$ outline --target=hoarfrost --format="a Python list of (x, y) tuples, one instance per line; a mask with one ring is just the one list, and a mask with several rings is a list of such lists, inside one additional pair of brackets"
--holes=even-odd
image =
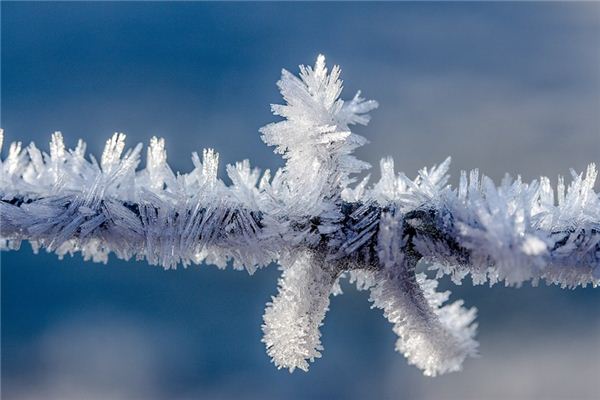
[[(286, 104), (272, 106), (273, 113), (284, 119), (261, 128), (262, 139), (286, 160), (285, 166), (273, 174), (252, 168), (248, 159), (225, 168), (232, 184), (227, 186), (217, 176), (219, 155), (211, 149), (192, 154), (193, 171), (175, 174), (168, 165), (164, 139), (152, 138), (147, 152), (145, 168), (139, 169), (142, 146), (125, 151), (125, 134), (117, 133), (108, 140), (99, 164), (93, 156), (85, 159), (85, 143), (79, 141), (75, 149), (66, 150), (61, 132), (52, 134), (49, 154), (43, 153), (32, 143), (24, 149), (19, 141), (10, 145), (6, 159), (0, 161), (0, 245), (4, 250), (18, 249), (23, 240), (29, 241), (35, 251), (42, 247), (61, 256), (80, 252), (87, 261), (107, 262), (109, 252), (123, 259), (143, 259), (167, 269), (205, 262), (224, 268), (228, 265), (251, 272), (274, 261), (283, 267), (278, 293), (267, 306), (263, 319), (264, 342), (269, 355), (278, 368), (307, 370), (310, 362), (322, 355), (320, 330), (332, 294), (340, 294), (339, 280), (347, 276), (362, 290), (370, 290), (373, 307), (382, 309), (398, 337), (396, 349), (428, 376), (459, 370), (465, 358), (477, 354), (475, 308), (467, 309), (460, 300), (448, 304), (449, 292), (436, 292), (437, 279), (447, 273), (457, 285), (469, 274), (474, 283), (502, 283), (518, 286), (527, 281), (536, 284), (541, 281), (571, 288), (600, 284), (600, 199), (593, 189), (598, 170), (592, 163), (584, 174), (573, 173), (568, 188), (560, 177), (555, 191), (547, 177), (528, 183), (506, 177), (499, 187), (477, 170), (462, 173), (456, 190), (448, 184), (449, 158), (438, 166), (420, 171), (415, 180), (395, 171), (392, 158), (381, 160), (381, 180), (370, 186), (367, 177), (356, 185), (356, 174), (370, 168), (352, 153), (368, 141), (350, 130), (353, 124), (367, 124), (377, 102), (364, 100), (358, 92), (349, 102), (341, 99), (342, 84), (339, 66), (328, 71), (323, 55), (318, 57), (314, 67), (301, 66), (299, 78), (284, 70), (278, 85)], [(414, 271), (420, 258), (430, 262), (437, 273), (435, 280)], [(0, 148), (4, 136), (0, 129)]]

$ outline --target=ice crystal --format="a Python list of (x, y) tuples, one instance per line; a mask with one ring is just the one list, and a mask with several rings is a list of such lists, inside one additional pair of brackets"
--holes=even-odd
[[(109, 252), (123, 259), (139, 259), (168, 268), (204, 262), (254, 272), (257, 268), (277, 261), (282, 270), (278, 293), (267, 305), (262, 325), (267, 352), (278, 368), (306, 370), (323, 350), (320, 331), (331, 295), (340, 293), (339, 280), (348, 275), (359, 289), (370, 290), (370, 300), (391, 323), (398, 338), (396, 349), (428, 376), (459, 370), (465, 358), (477, 353), (475, 308), (466, 309), (461, 300), (448, 303), (449, 292), (436, 292), (438, 278), (447, 273), (458, 284), (469, 274), (475, 284), (503, 282), (509, 285), (543, 281), (569, 288), (600, 284), (600, 199), (594, 188), (597, 170), (592, 163), (584, 175), (573, 172), (568, 188), (561, 177), (555, 191), (546, 177), (530, 183), (505, 178), (499, 187), (476, 170), (461, 174), (457, 189), (448, 184), (449, 159), (430, 169), (423, 169), (414, 180), (395, 172), (392, 158), (381, 160), (381, 179), (370, 187), (367, 178), (356, 184), (356, 174), (370, 167), (352, 154), (367, 140), (351, 131), (352, 124), (367, 124), (377, 102), (364, 100), (358, 92), (349, 102), (341, 99), (342, 86), (337, 65), (329, 72), (321, 55), (313, 67), (301, 66), (299, 78), (284, 70), (278, 85), (286, 104), (272, 106), (273, 113), (283, 119), (261, 128), (262, 139), (286, 160), (285, 166), (273, 174), (251, 167), (248, 159), (225, 168), (232, 184), (227, 186), (217, 176), (219, 155), (211, 149), (192, 154), (193, 171), (175, 174), (168, 165), (164, 139), (151, 138), (144, 169), (139, 169), (141, 144), (125, 152), (125, 135), (118, 133), (108, 140), (99, 164), (93, 156), (85, 159), (85, 144), (80, 140), (75, 149), (67, 150), (59, 131), (52, 135), (49, 154), (43, 153), (32, 143), (25, 150), (20, 142), (11, 144), (6, 158), (0, 161), (0, 246), (14, 250), (26, 239), (36, 251), (41, 247), (62, 256), (80, 251), (85, 259), (107, 263)], [(414, 270), (419, 259), (429, 262), (437, 272), (435, 279)]]
[(285, 268), (279, 283), (279, 292), (266, 307), (263, 329), (264, 333), (263, 341), (266, 345), (268, 353), (279, 368), (288, 368), (291, 372), (296, 368), (308, 371), (308, 360), (313, 361), (321, 356), (320, 352), (323, 348), (320, 341), (320, 334), (319, 330), (329, 305), (329, 297), (337, 277), (324, 263), (309, 253), (301, 253), (288, 267), (286, 262), (281, 263)]

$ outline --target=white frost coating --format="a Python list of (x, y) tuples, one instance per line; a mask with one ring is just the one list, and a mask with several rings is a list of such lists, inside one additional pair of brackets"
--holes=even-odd
[[(469, 253), (466, 259), (443, 241), (426, 234), (419, 234), (412, 240), (421, 256), (432, 262), (440, 274), (450, 274), (457, 284), (469, 273), (476, 284), (503, 282), (508, 285), (520, 286), (525, 280), (537, 284), (540, 280), (570, 288), (591, 284), (594, 288), (600, 284), (600, 198), (593, 188), (597, 175), (596, 164), (590, 164), (585, 175), (572, 172), (573, 181), (566, 190), (561, 177), (557, 188), (558, 200), (556, 204), (548, 178), (542, 177), (539, 182), (524, 183), (519, 176), (515, 181), (507, 175), (498, 188), (487, 176), (480, 177), (478, 169), (471, 171), (468, 179), (466, 172), (462, 171), (458, 189), (453, 189), (448, 183), (449, 158), (437, 167), (422, 170), (413, 181), (401, 173), (395, 176), (393, 160), (389, 158), (381, 160), (381, 180), (363, 195), (383, 205), (388, 204), (405, 213), (417, 210), (430, 209), (438, 210), (434, 221), (429, 221)], [(423, 224), (422, 220), (409, 221), (408, 224)]]
[(460, 370), (465, 358), (476, 355), (478, 345), (474, 338), (478, 324), (473, 323), (476, 316), (476, 308), (465, 309), (461, 299), (447, 305), (443, 305), (448, 299), (450, 292), (436, 292), (437, 281), (429, 279), (423, 274), (416, 274), (416, 298), (406, 292), (407, 283), (402, 278), (380, 273), (374, 273), (370, 299), (373, 303), (373, 307), (383, 309), (384, 315), (393, 325), (393, 330), (399, 337), (396, 343), (396, 350), (404, 355), (410, 364), (417, 366), (429, 377)]
[(386, 214), (382, 218), (382, 225), (378, 236), (379, 259), (384, 268), (380, 271), (361, 273), (361, 277), (353, 276), (359, 289), (371, 289), (370, 299), (374, 307), (382, 309), (386, 318), (393, 324), (393, 330), (399, 337), (396, 344), (396, 350), (405, 355), (409, 363), (418, 366), (428, 377), (460, 370), (465, 357), (477, 355), (477, 343), (474, 339), (477, 325), (473, 322), (476, 315), (476, 308), (464, 309), (462, 299), (444, 306), (451, 292), (436, 292), (438, 281), (429, 279), (423, 274), (414, 274), (416, 261), (405, 255), (401, 217)]
[(280, 280), (278, 293), (267, 306), (263, 317), (264, 323), (262, 327), (264, 334), (263, 341), (266, 345), (268, 354), (278, 368), (287, 368), (291, 373), (297, 368), (307, 371), (309, 366), (308, 362), (321, 357), (322, 346), (320, 339), (321, 334), (319, 330), (329, 305), (329, 297), (333, 290), (334, 283), (336, 279), (334, 275), (323, 263), (318, 261), (309, 252), (303, 252), (294, 259), (289, 267), (284, 264), (284, 271)]
[(360, 97), (360, 92), (349, 102), (345, 102), (339, 98), (342, 88), (342, 82), (339, 78), (340, 70), (336, 65), (328, 75), (324, 56), (319, 55), (314, 68), (301, 66), (300, 79), (284, 69), (278, 86), (286, 103), (285, 105), (272, 105), (273, 114), (284, 117), (283, 121), (270, 124), (260, 129), (263, 140), (266, 144), (275, 146), (275, 152), (281, 154), (286, 161), (283, 173), (285, 181), (278, 190), (278, 197), (283, 200), (290, 215), (319, 215), (329, 211), (334, 211), (333, 202), (339, 197), (342, 190), (354, 181), (350, 175), (369, 168), (369, 164), (359, 160), (352, 154), (355, 149), (367, 143), (365, 138), (350, 131), (349, 126), (357, 123), (366, 125), (369, 120), (367, 113), (378, 106), (375, 101), (366, 101)]
[[(422, 170), (414, 180), (395, 172), (392, 158), (381, 160), (381, 181), (369, 186), (367, 177), (352, 187), (358, 173), (369, 167), (352, 153), (367, 141), (349, 129), (354, 124), (366, 124), (377, 102), (362, 99), (359, 92), (351, 101), (340, 100), (342, 85), (339, 68), (326, 69), (324, 56), (319, 56), (314, 67), (301, 66), (299, 78), (284, 70), (278, 84), (286, 104), (272, 106), (272, 111), (284, 119), (261, 128), (262, 139), (287, 161), (283, 169), (262, 174), (246, 160), (225, 168), (232, 184), (228, 186), (217, 176), (219, 155), (211, 149), (192, 154), (193, 171), (175, 174), (168, 165), (164, 139), (152, 138), (146, 154), (146, 168), (139, 169), (142, 145), (126, 151), (125, 135), (118, 133), (108, 140), (100, 160), (85, 157), (86, 145), (80, 140), (74, 149), (68, 150), (59, 131), (52, 135), (49, 154), (42, 153), (33, 143), (24, 149), (20, 142), (11, 144), (5, 159), (0, 161), (0, 249), (18, 249), (22, 240), (29, 241), (35, 252), (42, 247), (61, 256), (80, 252), (85, 259), (107, 263), (109, 252), (122, 259), (143, 259), (167, 269), (205, 262), (224, 268), (228, 263), (252, 273), (259, 267), (277, 261), (283, 268), (278, 295), (268, 304), (264, 317), (264, 342), (274, 363), (281, 368), (305, 370), (322, 352), (319, 329), (328, 307), (330, 294), (340, 294), (339, 279), (349, 274), (359, 289), (370, 289), (373, 306), (381, 308), (399, 337), (397, 349), (428, 376), (458, 370), (465, 358), (476, 353), (474, 309), (463, 309), (461, 300), (444, 306), (449, 294), (436, 292), (437, 281), (414, 272), (419, 258), (433, 263), (439, 277), (448, 273), (457, 285), (469, 274), (475, 283), (500, 282), (511, 285), (540, 281), (570, 287), (600, 284), (600, 199), (594, 189), (597, 172), (593, 163), (584, 174), (573, 173), (568, 188), (561, 177), (555, 193), (547, 177), (530, 183), (506, 178), (499, 187), (476, 170), (461, 175), (457, 189), (448, 185), (449, 158), (437, 167)], [(0, 150), (4, 134), (0, 129)]]

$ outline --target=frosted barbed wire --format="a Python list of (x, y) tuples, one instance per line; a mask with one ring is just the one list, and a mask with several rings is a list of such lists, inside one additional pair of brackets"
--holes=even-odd
[(284, 119), (261, 128), (262, 139), (286, 159), (285, 167), (272, 174), (251, 168), (248, 159), (225, 168), (232, 184), (227, 186), (217, 176), (219, 154), (209, 149), (192, 155), (193, 171), (176, 175), (168, 165), (164, 139), (151, 139), (145, 168), (139, 169), (141, 144), (125, 152), (125, 134), (116, 134), (108, 140), (99, 164), (95, 158), (85, 159), (85, 144), (80, 140), (74, 150), (66, 150), (61, 133), (53, 134), (48, 155), (32, 144), (25, 149), (15, 142), (0, 165), (0, 245), (15, 250), (26, 239), (36, 251), (42, 247), (61, 256), (81, 251), (85, 259), (107, 262), (109, 252), (123, 259), (141, 259), (168, 268), (202, 262), (254, 272), (259, 267), (278, 261), (283, 271), (278, 294), (268, 303), (263, 320), (264, 343), (274, 363), (281, 368), (305, 370), (323, 351), (319, 329), (329, 305), (329, 295), (339, 293), (338, 279), (349, 275), (359, 289), (370, 289), (373, 306), (382, 309), (399, 337), (396, 348), (428, 376), (458, 370), (465, 358), (476, 353), (474, 309), (465, 309), (461, 300), (444, 306), (450, 293), (436, 293), (437, 281), (416, 273), (414, 267), (420, 259), (432, 262), (438, 277), (448, 273), (457, 283), (470, 274), (475, 284), (503, 282), (509, 285), (543, 281), (568, 287), (600, 284), (600, 199), (593, 189), (597, 171), (592, 163), (585, 175), (573, 173), (568, 188), (560, 178), (555, 194), (547, 177), (528, 184), (506, 178), (499, 187), (476, 170), (461, 175), (457, 190), (448, 185), (449, 159), (430, 169), (423, 169), (414, 180), (395, 172), (392, 158), (382, 159), (380, 181), (368, 187), (368, 176), (354, 187), (355, 174), (369, 167), (352, 153), (367, 140), (351, 131), (352, 124), (366, 124), (377, 102), (362, 99), (359, 92), (349, 103), (340, 99), (342, 88), (338, 66), (329, 73), (321, 55), (313, 68), (301, 66), (299, 78), (284, 70), (278, 85), (287, 104), (272, 106), (273, 112)]

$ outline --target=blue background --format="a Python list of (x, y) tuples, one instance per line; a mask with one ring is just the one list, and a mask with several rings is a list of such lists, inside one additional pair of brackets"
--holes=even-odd
[[(246, 158), (264, 169), (281, 166), (283, 161), (259, 140), (258, 128), (274, 120), (268, 104), (281, 102), (275, 83), (282, 67), (296, 73), (298, 64), (312, 64), (319, 52), (342, 67), (346, 98), (358, 91), (381, 102), (370, 126), (356, 128), (372, 142), (357, 154), (377, 167), (380, 156), (393, 155), (398, 168), (412, 177), (418, 169), (453, 155), (453, 185), (459, 170), (477, 167), (497, 180), (506, 172), (531, 180), (542, 174), (555, 178), (600, 160), (600, 3), (553, 4), (543, 3), (260, 3), (1, 3), (1, 123), (8, 141), (37, 142), (42, 148), (54, 130), (62, 131), (70, 147), (82, 136), (96, 155), (113, 131), (126, 132), (130, 146), (156, 135), (165, 137), (173, 169), (189, 171), (191, 151), (211, 146), (220, 152), (222, 165)], [(481, 358), (466, 361), (464, 371), (433, 379), (424, 377), (393, 350), (395, 337), (378, 310), (370, 310), (367, 295), (345, 285), (345, 295), (334, 298), (323, 329), (324, 357), (312, 365), (309, 373), (277, 371), (264, 353), (260, 328), (264, 305), (276, 291), (277, 266), (258, 271), (254, 276), (204, 265), (169, 272), (140, 262), (125, 262), (112, 258), (107, 265), (83, 263), (79, 255), (60, 261), (52, 254), (33, 255), (27, 244), (19, 251), (2, 253), (2, 391), (5, 399), (74, 399), (383, 398), (387, 399), (596, 398), (600, 366), (600, 291), (589, 288), (566, 292), (555, 287), (513, 288), (442, 284), (479, 311)]]

